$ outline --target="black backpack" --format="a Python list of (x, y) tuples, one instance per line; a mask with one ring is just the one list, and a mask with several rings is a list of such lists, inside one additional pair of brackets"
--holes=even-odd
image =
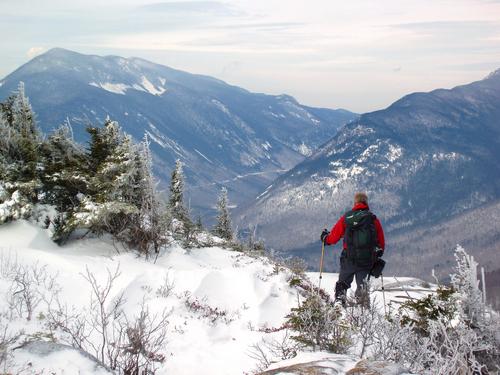
[(377, 236), (374, 222), (377, 217), (368, 210), (354, 210), (346, 213), (344, 217), (346, 228), (344, 235), (344, 239), (347, 246), (347, 257), (360, 267), (372, 267), (376, 257)]

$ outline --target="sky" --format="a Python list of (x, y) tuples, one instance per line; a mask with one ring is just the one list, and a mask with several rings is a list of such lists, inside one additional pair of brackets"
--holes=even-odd
[(320, 107), (343, 108), (361, 113), (384, 108), (405, 94), (417, 91), (429, 91), (436, 88), (449, 88), (484, 78), (490, 72), (500, 68), (500, 0), (242, 0), (220, 1), (88, 0), (0, 0), (0, 25), (1, 41), (0, 78), (5, 76), (33, 57), (53, 47), (61, 47), (89, 54), (135, 56), (190, 72), (209, 75), (255, 92), (292, 95), (303, 104)]

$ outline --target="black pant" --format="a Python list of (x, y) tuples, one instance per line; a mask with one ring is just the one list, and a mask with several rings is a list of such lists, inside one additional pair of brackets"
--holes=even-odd
[(366, 282), (372, 268), (372, 265), (364, 266), (360, 266), (354, 263), (354, 261), (348, 258), (346, 252), (343, 250), (340, 260), (340, 272), (338, 281), (336, 285), (335, 297), (341, 299), (345, 299), (346, 292), (350, 287), (355, 276), (357, 287), (355, 294), (357, 299), (363, 298), (366, 294)]

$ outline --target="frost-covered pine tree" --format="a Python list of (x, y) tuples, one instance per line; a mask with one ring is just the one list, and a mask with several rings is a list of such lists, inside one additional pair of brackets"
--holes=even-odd
[(0, 177), (1, 181), (5, 182), (9, 180), (9, 173), (10, 165), (12, 162), (10, 155), (11, 142), (12, 130), (4, 116), (4, 112), (2, 111), (0, 106)]
[(228, 241), (233, 240), (233, 234), (232, 229), (231, 220), (228, 208), (228, 199), (227, 188), (223, 187), (220, 193), (217, 204), (217, 209), (218, 213), (217, 218), (217, 222), (214, 228), (213, 232), (218, 236)]
[(31, 106), (28, 99), (25, 94), (25, 90), (24, 83), (20, 81), (18, 88), (12, 107), (12, 121), (15, 127), (17, 127), (20, 132), (27, 136), (33, 134), (38, 134), (38, 130), (35, 121), (35, 116)]
[(95, 169), (90, 171), (91, 175), (95, 171), (95, 175), (91, 180), (91, 188), (98, 202), (106, 202), (115, 201), (125, 203), (134, 203), (136, 186), (137, 165), (134, 160), (137, 152), (137, 146), (133, 144), (131, 137), (123, 133), (117, 122), (107, 119), (103, 128), (99, 128), (97, 132), (92, 131), (91, 135), (93, 135), (90, 146), (90, 164), (95, 166)]
[(150, 150), (148, 137), (146, 136), (139, 146), (136, 161), (138, 163), (137, 174), (137, 195), (139, 207), (139, 212), (138, 219), (135, 223), (135, 229), (130, 240), (141, 252), (148, 256), (152, 249), (157, 254), (160, 247), (167, 242), (167, 230), (170, 224), (170, 217), (160, 199), (156, 188), (157, 184), (154, 177), (152, 167), (152, 158)]
[(0, 188), (2, 192), (0, 200), (0, 222), (9, 220), (29, 217), (33, 208), (33, 204), (38, 202), (41, 184), (40, 179), (40, 173), (38, 169), (39, 151), (41, 140), (34, 118), (34, 114), (24, 91), (24, 84), (20, 83), (17, 91), (0, 104)]
[(184, 204), (184, 178), (182, 168), (182, 162), (177, 158), (174, 170), (172, 170), (170, 187), (169, 206), (170, 211), (174, 219), (176, 219), (184, 223), (189, 219), (188, 211)]
[(485, 305), (482, 296), (483, 295), (479, 287), (479, 280), (477, 274), (477, 270), (478, 264), (471, 255), (467, 254), (462, 246), (457, 246), (455, 253), (456, 264), (455, 274), (451, 275), (451, 281), (454, 288), (457, 292), (462, 305), (462, 309), (470, 323), (475, 326), (482, 326), (485, 310)]
[(380, 324), (374, 336), (374, 354), (380, 358), (395, 361), (408, 367), (411, 372), (425, 375), (446, 374), (489, 374), (498, 372), (500, 360), (500, 324), (498, 314), (490, 310), (485, 305), (478, 287), (477, 271), (477, 263), (462, 247), (458, 246), (455, 253), (457, 263), (455, 273), (451, 275), (451, 287), (440, 286), (436, 293), (419, 299), (406, 302), (400, 307), (398, 313)]
[(203, 225), (202, 220), (200, 215), (198, 215), (197, 218), (195, 225), (195, 229), (200, 232), (203, 231)]
[(29, 182), (35, 180), (37, 177), (38, 150), (41, 142), (40, 135), (35, 122), (35, 117), (28, 99), (25, 95), (24, 85), (21, 81), (18, 86), (18, 90), (0, 105), (0, 113), (3, 120), (0, 129), (1, 133), (2, 151), (2, 155), (9, 166), (6, 177), (13, 181), (22, 182)]
[(69, 124), (64, 124), (48, 137), (47, 141), (42, 144), (41, 150), (43, 170), (42, 177), (43, 203), (54, 205), (59, 212), (62, 213), (73, 210), (78, 201), (77, 196), (80, 193), (85, 193), (89, 182), (88, 178), (85, 174), (86, 161), (86, 156), (82, 147), (74, 142)]
[(88, 127), (86, 131), (90, 134), (90, 139), (88, 152), (89, 156), (90, 168), (95, 171), (109, 156), (114, 148), (120, 143), (120, 129), (117, 123), (107, 118), (103, 127)]
[(184, 204), (184, 178), (182, 168), (182, 163), (180, 160), (176, 160), (176, 164), (174, 169), (171, 174), (170, 193), (168, 207), (168, 211), (172, 219), (172, 223), (171, 227), (174, 233), (174, 237), (178, 239), (182, 239), (185, 247), (191, 246), (193, 238), (196, 232), (196, 227), (190, 217), (189, 211)]
[(141, 209), (150, 210), (156, 210), (156, 206), (155, 201), (157, 198), (156, 184), (153, 173), (153, 165), (149, 139), (146, 134), (143, 140), (138, 146), (135, 159), (137, 166), (136, 182), (135, 183), (137, 191), (137, 197), (140, 198), (139, 202)]
[(120, 240), (124, 240), (128, 237), (131, 228), (130, 224), (139, 210), (137, 201), (135, 184), (137, 172), (137, 164), (135, 163), (136, 147), (129, 136), (123, 133), (117, 122), (107, 119), (103, 128), (88, 128), (91, 138), (88, 153), (87, 171), (88, 187), (86, 194), (80, 197), (80, 203), (73, 216), (68, 222), (68, 232), (78, 227), (86, 228), (95, 233), (99, 234), (105, 232), (111, 233)]

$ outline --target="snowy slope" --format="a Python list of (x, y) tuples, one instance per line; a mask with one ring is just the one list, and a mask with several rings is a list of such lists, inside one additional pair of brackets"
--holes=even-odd
[[(400, 304), (410, 299), (419, 299), (426, 296), (434, 291), (435, 287), (419, 279), (410, 277), (385, 276), (382, 278), (373, 278), (370, 280), (372, 291), (370, 298), (378, 307), (382, 312), (384, 309), (384, 300), (387, 312), (392, 311), (398, 308)], [(323, 273), (322, 277), (321, 286), (333, 297), (335, 284), (338, 279), (338, 273)], [(319, 283), (319, 272), (308, 272), (307, 275), (313, 283)], [(349, 290), (349, 296), (354, 299), (354, 292), (356, 285), (354, 280), (352, 286)]]
[[(62, 302), (75, 307), (77, 311), (84, 311), (88, 306), (90, 294), (89, 284), (83, 277), (87, 268), (101, 284), (106, 280), (108, 270), (113, 271), (118, 267), (121, 273), (111, 291), (110, 304), (123, 292), (126, 302), (123, 309), (132, 317), (144, 299), (152, 314), (169, 310), (167, 342), (164, 351), (167, 359), (157, 374), (215, 374), (219, 375), (250, 373), (258, 364), (249, 354), (251, 346), (271, 337), (278, 338), (283, 332), (265, 333), (263, 329), (280, 327), (292, 307), (296, 307), (299, 297), (297, 291), (288, 285), (289, 271), (277, 270), (266, 258), (256, 258), (216, 247), (186, 250), (176, 246), (170, 247), (160, 256), (155, 264), (129, 252), (120, 254), (110, 241), (99, 239), (86, 239), (75, 241), (63, 247), (53, 244), (46, 231), (26, 221), (17, 221), (0, 226), (0, 294), (4, 301), (10, 285), (2, 276), (9, 261), (24, 265), (46, 266), (47, 273), (57, 275), (57, 283), (61, 286), (60, 297)], [(33, 373), (42, 370), (57, 374), (76, 373), (76, 368), (86, 373), (105, 374), (106, 370), (98, 367), (78, 352), (67, 348), (60, 352), (49, 352), (42, 355), (35, 350), (21, 349), (15, 351), (15, 363), (22, 367), (29, 359)], [(427, 294), (430, 290), (421, 287), (421, 281), (409, 278), (387, 278), (385, 282), (387, 307), (404, 300), (406, 292), (415, 297)], [(40, 303), (31, 322), (18, 318), (9, 324), (10, 329), (24, 329), (28, 335), (44, 331), (44, 304)], [(336, 362), (335, 367), (342, 373), (353, 366), (359, 357), (328, 354), (328, 360)], [(338, 274), (324, 274), (322, 286), (332, 293)], [(375, 300), (381, 305), (382, 299), (379, 279), (373, 283)], [(320, 354), (301, 353), (293, 363), (298, 363), (312, 357), (318, 359)], [(318, 273), (308, 273), (312, 283), (318, 283)], [(166, 284), (172, 289), (168, 294), (157, 293)], [(6, 310), (6, 303), (0, 309)]]
[[(167, 360), (159, 373), (182, 374), (199, 374), (202, 368), (206, 374), (240, 374), (255, 367), (255, 361), (247, 355), (248, 348), (260, 340), (265, 334), (258, 331), (259, 328), (281, 326), (285, 316), (296, 303), (298, 294), (287, 285), (287, 273), (274, 274), (271, 264), (262, 259), (253, 259), (241, 254), (217, 248), (204, 248), (187, 251), (178, 247), (171, 247), (155, 264), (143, 260), (130, 253), (118, 254), (111, 244), (97, 239), (81, 240), (60, 248), (53, 244), (43, 230), (27, 222), (21, 221), (0, 226), (1, 259), (14, 258), (21, 264), (46, 264), (49, 272), (58, 275), (57, 281), (62, 286), (61, 297), (63, 301), (80, 309), (88, 305), (89, 286), (82, 276), (87, 266), (98, 280), (104, 281), (108, 270), (114, 270), (119, 265), (121, 273), (112, 291), (114, 297), (123, 292), (127, 301), (125, 309), (132, 315), (144, 297), (151, 311), (171, 310), (166, 348)], [(187, 300), (228, 312), (225, 317), (212, 321), (213, 316), (203, 317), (203, 312), (190, 310), (186, 305)], [(165, 276), (173, 285), (173, 292), (166, 298), (158, 296), (155, 291), (164, 284)], [(43, 321), (27, 323), (18, 319), (17, 324), (32, 333), (41, 329)], [(67, 362), (54, 359), (50, 368), (57, 374), (62, 374)], [(15, 355), (20, 366), (26, 358), (26, 353), (20, 351)], [(0, 293), (5, 293), (7, 286), (4, 281), (0, 286)], [(47, 365), (47, 361), (40, 360), (41, 366)]]

